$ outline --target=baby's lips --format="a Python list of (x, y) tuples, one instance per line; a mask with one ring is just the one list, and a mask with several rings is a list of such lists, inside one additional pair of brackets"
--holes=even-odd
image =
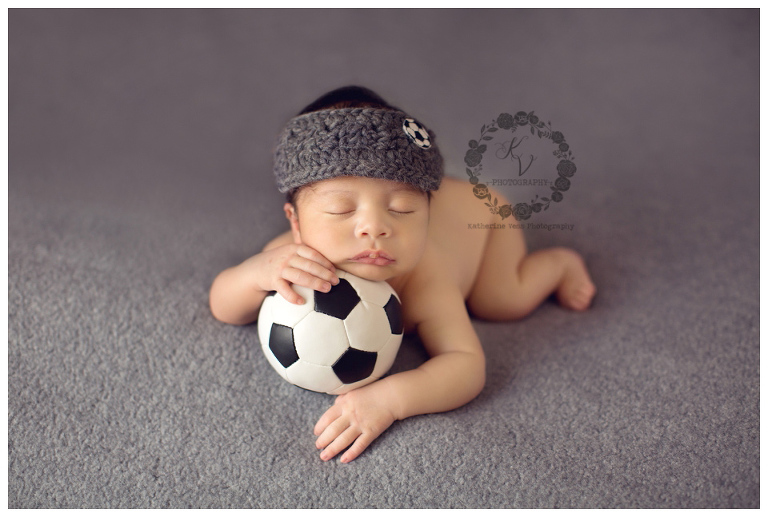
[(384, 251), (380, 250), (367, 250), (360, 253), (350, 260), (372, 259), (376, 259), (381, 258), (385, 259), (389, 261), (394, 261), (395, 259), (390, 255)]

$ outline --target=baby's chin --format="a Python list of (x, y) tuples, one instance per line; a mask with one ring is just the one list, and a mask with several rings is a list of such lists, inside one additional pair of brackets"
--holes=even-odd
[(376, 282), (380, 282), (389, 280), (395, 277), (400, 273), (390, 266), (378, 266), (366, 264), (350, 263), (345, 263), (343, 264), (335, 265), (336, 268), (363, 279)]

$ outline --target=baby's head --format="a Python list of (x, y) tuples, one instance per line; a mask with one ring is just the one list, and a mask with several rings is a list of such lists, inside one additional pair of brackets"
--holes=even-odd
[(322, 180), (340, 176), (370, 177), (410, 184), (427, 193), (438, 189), (443, 174), (442, 158), (435, 142), (434, 133), (399, 109), (390, 105), (373, 92), (365, 88), (353, 86), (337, 89), (319, 98), (288, 122), (280, 136), (275, 150), (274, 171), (279, 191), (288, 194), (290, 201), (301, 187)]
[(289, 121), (279, 138), (275, 153), (274, 172), (280, 192), (288, 194), (285, 212), (291, 223), (295, 241), (314, 247), (341, 268), (370, 279), (386, 279), (415, 264), (410, 255), (423, 250), (429, 214), (429, 193), (439, 187), (443, 173), (441, 156), (435, 142), (435, 135), (414, 119), (386, 102), (369, 90), (358, 87), (347, 87), (326, 94)]

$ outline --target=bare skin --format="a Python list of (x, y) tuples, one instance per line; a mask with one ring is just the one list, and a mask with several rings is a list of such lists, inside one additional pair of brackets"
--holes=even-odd
[(396, 420), (420, 414), (448, 411), (466, 404), (478, 395), (485, 384), (485, 358), (467, 309), (476, 317), (494, 320), (514, 320), (526, 316), (554, 292), (563, 306), (576, 311), (588, 309), (596, 289), (579, 254), (566, 248), (551, 248), (528, 254), (521, 229), (490, 230), (469, 228), (469, 224), (497, 222), (467, 184), (447, 177), (429, 203), (425, 194), (389, 180), (346, 177), (322, 181), (300, 191), (295, 207), (286, 203), (285, 212), (292, 229), (271, 241), (261, 253), (219, 274), (211, 286), (210, 305), (215, 318), (234, 325), (254, 322), (267, 291), (276, 290), (293, 303), (302, 303), (291, 283), (326, 292), (338, 279), (334, 271), (341, 269), (364, 278), (388, 281), (401, 297), (406, 332), (416, 331), (431, 358), (416, 369), (395, 374), (336, 398), (334, 405), (323, 414), (315, 426), (316, 444), (325, 462), (343, 452), (341, 462), (351, 462)]

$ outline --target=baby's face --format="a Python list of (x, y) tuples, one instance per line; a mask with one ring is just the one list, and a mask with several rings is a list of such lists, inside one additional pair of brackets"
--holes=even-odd
[(356, 177), (340, 177), (318, 182), (302, 190), (296, 200), (298, 218), (287, 205), (286, 209), (292, 224), (294, 240), (305, 244), (317, 250), (332, 262), (338, 268), (363, 278), (376, 281), (386, 280), (408, 272), (415, 267), (422, 255), (426, 242), (429, 217), (429, 204), (427, 194), (401, 183), (388, 180)]

